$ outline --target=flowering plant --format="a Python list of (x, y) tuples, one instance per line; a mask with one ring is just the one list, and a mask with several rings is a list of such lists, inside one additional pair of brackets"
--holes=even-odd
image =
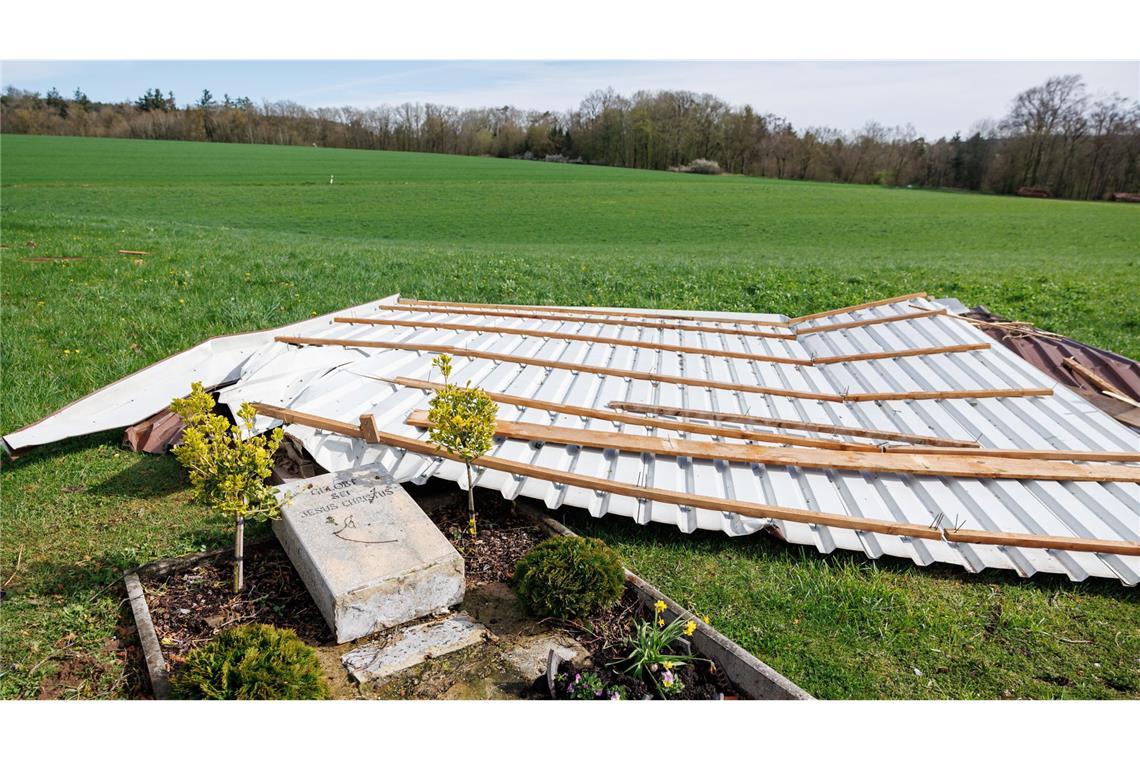
[(663, 696), (675, 694), (683, 690), (683, 684), (676, 675), (674, 669), (697, 659), (692, 654), (673, 651), (673, 646), (695, 631), (697, 624), (695, 620), (686, 620), (678, 616), (667, 624), (662, 614), (668, 606), (661, 599), (654, 603), (654, 616), (652, 620), (640, 620), (635, 623), (633, 636), (626, 638), (625, 644), (631, 649), (627, 657), (614, 663), (626, 665), (622, 672), (633, 675), (638, 678), (651, 680)]
[(627, 692), (624, 686), (618, 685), (607, 686), (595, 671), (582, 671), (574, 674), (572, 678), (566, 673), (561, 673), (556, 676), (556, 682), (569, 699), (582, 700), (591, 700), (606, 699), (612, 701), (619, 701), (627, 698)]
[(442, 372), (444, 384), (429, 401), (428, 419), (431, 426), (429, 439), (439, 449), (445, 450), (465, 462), (468, 489), (469, 533), (473, 538), (476, 534), (476, 525), (471, 462), (489, 452), (494, 434), (497, 405), (481, 388), (462, 387), (452, 384), (449, 380), (452, 368), (450, 355), (440, 353), (431, 364)]

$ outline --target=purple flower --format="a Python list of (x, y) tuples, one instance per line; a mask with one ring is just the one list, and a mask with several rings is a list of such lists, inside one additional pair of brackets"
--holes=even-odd
[(666, 670), (662, 678), (662, 683), (667, 687), (671, 687), (675, 680), (675, 676), (671, 670)]

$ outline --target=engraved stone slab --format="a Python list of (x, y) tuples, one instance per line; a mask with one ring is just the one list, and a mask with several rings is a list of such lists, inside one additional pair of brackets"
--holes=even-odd
[(357, 682), (363, 682), (388, 676), (423, 662), (430, 657), (439, 657), (482, 641), (487, 631), (485, 627), (466, 614), (454, 614), (442, 620), (416, 625), (400, 631), (391, 641), (367, 644), (342, 656), (342, 663)]
[(282, 518), (273, 524), (275, 533), (340, 644), (442, 610), (462, 602), (464, 591), (464, 564), (461, 556), (412, 499), (380, 464), (287, 483), (280, 491), (291, 496), (291, 502), (283, 507)]

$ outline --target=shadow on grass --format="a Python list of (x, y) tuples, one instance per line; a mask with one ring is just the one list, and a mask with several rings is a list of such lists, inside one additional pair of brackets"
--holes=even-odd
[(17, 584), (8, 592), (26, 596), (61, 595), (74, 601), (85, 602), (94, 595), (117, 583), (125, 573), (141, 564), (141, 554), (133, 548), (112, 550), (77, 562), (65, 562), (47, 559), (29, 563), (26, 576), (29, 581), (25, 584)]
[(178, 462), (172, 456), (152, 456), (148, 455), (103, 481), (88, 488), (88, 492), (95, 495), (144, 499), (166, 497), (186, 487), (187, 480)]
[(101, 446), (118, 446), (122, 439), (122, 430), (107, 431), (76, 437), (23, 450), (17, 451), (15, 456), (0, 456), (0, 469), (7, 472), (18, 472), (29, 467), (41, 465), (50, 460), (75, 454)]

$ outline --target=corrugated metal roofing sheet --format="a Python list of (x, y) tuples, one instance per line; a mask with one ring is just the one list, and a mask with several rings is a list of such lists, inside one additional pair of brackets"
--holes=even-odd
[[(615, 400), (751, 414), (978, 441), (984, 448), (1140, 450), (1140, 437), (970, 325), (949, 315), (880, 323), (803, 335), (793, 340), (653, 327), (575, 322), (562, 315), (503, 316), (376, 309), (374, 305), (353, 315), (416, 322), (415, 327), (326, 321), (291, 336), (460, 347), (495, 353), (730, 383), (829, 393), (994, 389), (1052, 387), (1052, 396), (836, 403), (629, 378), (507, 361), (455, 356), (455, 380), (496, 392), (600, 409)], [(972, 529), (1140, 541), (1140, 484), (1003, 480), (807, 469), (665, 456), (497, 439), (492, 456), (633, 484), (829, 513), (922, 524), (943, 523)], [(505, 497), (529, 496), (554, 507), (571, 504), (597, 516), (612, 514), (675, 525), (684, 532), (703, 528), (740, 536), (769, 527), (789, 541), (829, 552), (837, 548), (908, 558), (921, 565), (943, 561), (973, 570), (1004, 567), (1025, 576), (1038, 572), (1063, 573), (1077, 581), (1091, 576), (1115, 577), (1132, 586), (1140, 580), (1140, 558), (1117, 555), (932, 541), (681, 507), (482, 469), (475, 485), (499, 490)], [(426, 406), (428, 392), (388, 382), (397, 376), (429, 379), (433, 352), (395, 348), (301, 346), (272, 341), (242, 364), (239, 380), (220, 396), (228, 405), (256, 401), (350, 422), (371, 413), (383, 431), (425, 440), (427, 432), (404, 424), (408, 413)], [(288, 427), (322, 466), (334, 471), (380, 460), (398, 479), (421, 481), (434, 475), (465, 484), (463, 465), (293, 424)], [(991, 350), (804, 366), (582, 341), (593, 336), (799, 359), (988, 342)], [(626, 424), (500, 404), (500, 419), (583, 429), (657, 435), (667, 431)], [(936, 306), (919, 299), (821, 318), (800, 327), (850, 324)], [(675, 312), (701, 317), (700, 325), (716, 320), (786, 322), (780, 315)], [(558, 333), (574, 340), (493, 332), (500, 326)], [(486, 327), (486, 332), (452, 331), (443, 326), (450, 323)], [(697, 433), (669, 433), (681, 438), (712, 439)]]
[[(432, 312), (392, 296), (284, 328), (209, 341), (99, 390), (32, 425), (3, 437), (6, 446), (16, 449), (137, 422), (161, 410), (196, 378), (208, 385), (232, 383), (220, 393), (225, 404), (256, 401), (352, 423), (370, 413), (385, 432), (423, 440), (427, 432), (404, 424), (408, 414), (427, 405), (428, 392), (389, 382), (397, 376), (428, 379), (433, 352), (399, 347), (415, 343), (504, 354), (508, 360), (455, 356), (455, 379), (496, 392), (602, 410), (612, 401), (628, 401), (977, 441), (984, 448), (1139, 451), (1140, 436), (967, 323), (948, 315), (868, 323), (936, 307), (923, 299), (874, 306), (794, 324), (782, 315), (678, 312), (689, 319), (656, 327), (646, 310), (608, 310), (607, 318), (576, 322), (569, 313), (544, 313), (520, 307), (512, 315)], [(498, 438), (491, 455), (521, 463), (683, 493), (902, 523), (1135, 542), (1140, 541), (1140, 484), (967, 478), (798, 468), (537, 443)], [(1003, 567), (1027, 576), (1037, 572), (1063, 573), (1074, 579), (1115, 577), (1132, 586), (1140, 580), (1140, 557), (927, 540), (685, 507), (480, 468), (475, 485), (560, 506), (675, 525), (685, 532), (704, 528), (738, 536), (769, 528), (789, 541), (829, 552), (837, 548), (912, 559), (920, 565), (943, 561), (975, 570)], [(402, 481), (441, 476), (465, 484), (462, 464), (290, 423), (287, 427), (329, 471), (381, 461)], [(1052, 396), (888, 401), (816, 400), (696, 385), (705, 382), (828, 394), (1052, 387)], [(710, 441), (711, 435), (642, 426), (500, 403), (500, 420)], [(809, 365), (810, 359), (987, 342), (989, 350)], [(299, 346), (274, 340), (280, 336), (392, 342), (396, 347)], [(786, 339), (757, 335), (826, 325), (852, 325)], [(339, 322), (336, 317), (392, 318), (412, 323), (398, 326)], [(614, 376), (628, 370), (682, 377), (686, 383)], [(785, 357), (801, 364), (711, 355), (710, 351)], [(686, 352), (614, 344), (613, 340), (685, 346)], [(567, 339), (493, 332), (502, 326), (562, 335)], [(527, 364), (527, 359), (589, 365), (598, 371)], [(481, 327), (482, 332), (448, 330), (446, 323)], [(637, 325), (622, 324), (622, 314), (638, 315)], [(279, 423), (262, 416), (263, 427)]]

